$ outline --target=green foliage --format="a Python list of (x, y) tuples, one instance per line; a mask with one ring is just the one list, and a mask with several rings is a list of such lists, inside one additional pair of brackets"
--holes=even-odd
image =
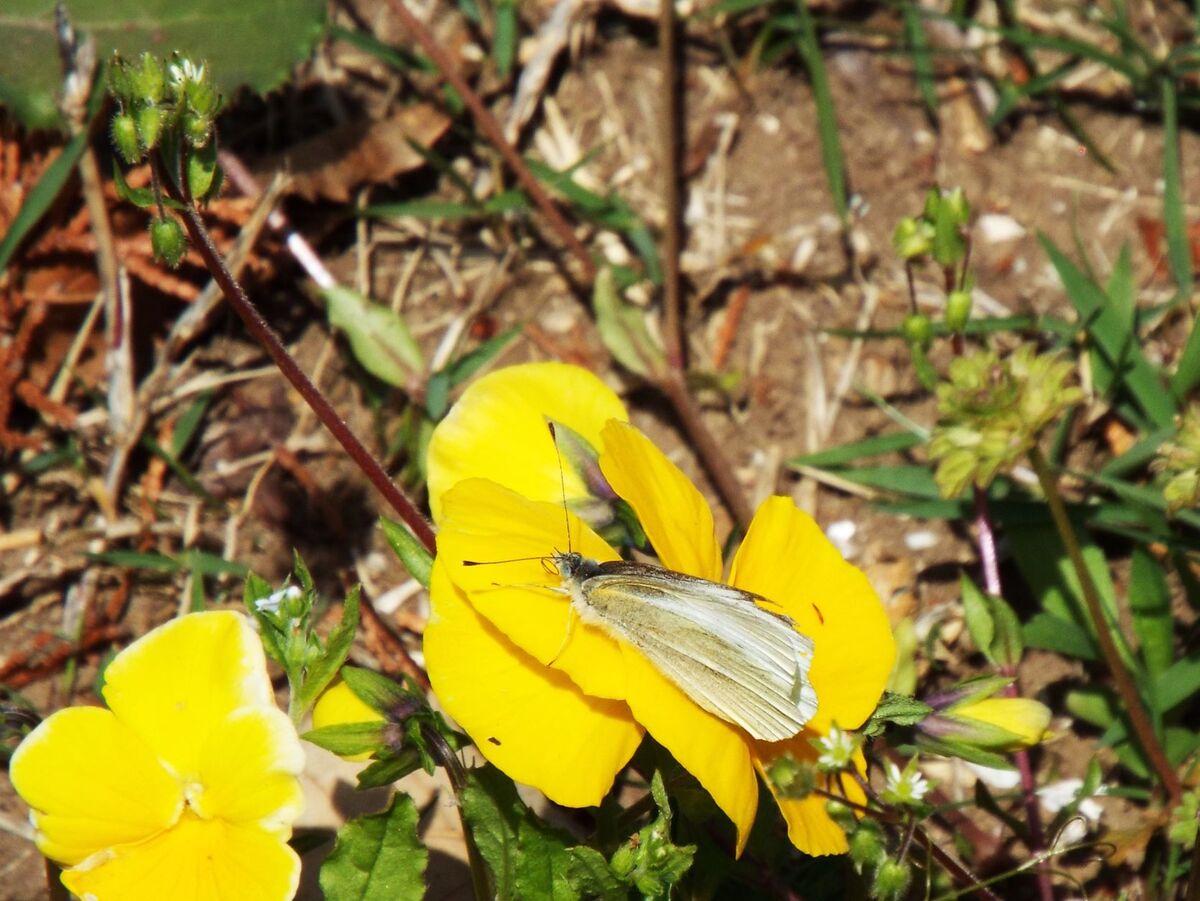
[[(326, 5), (318, 0), (247, 0), (235, 4), (220, 0), (198, 0), (184, 4), (162, 4), (149, 8), (135, 0), (113, 0), (103, 3), (71, 3), (68, 7), (75, 30), (94, 40), (98, 60), (116, 53), (131, 57), (146, 50), (158, 56), (182, 47), (194, 58), (205, 59), (215, 72), (216, 87), (228, 95), (245, 85), (260, 93), (278, 87), (289, 75), (294, 64), (307, 56), (320, 33)], [(30, 127), (51, 127), (61, 123), (52, 99), (61, 87), (62, 76), (54, 33), (54, 0), (7, 0), (0, 9), (0, 43), (6, 51), (0, 55), (0, 100)], [(142, 87), (153, 88), (153, 72), (141, 78)]]
[(1157, 474), (1168, 512), (1175, 513), (1186, 508), (1200, 506), (1200, 405), (1192, 404), (1181, 417), (1175, 436), (1161, 444), (1150, 468)]
[(992, 664), (1002, 667), (1016, 667), (1023, 653), (1020, 622), (1011, 607), (1001, 598), (983, 593), (964, 572), (960, 580), (964, 617), (969, 632), (977, 648)]
[(595, 313), (597, 329), (604, 344), (618, 362), (632, 372), (644, 378), (652, 378), (666, 366), (664, 352), (647, 328), (644, 310), (624, 300), (617, 291), (611, 269), (605, 267), (597, 276), (593, 291), (593, 308)]
[(334, 848), (320, 869), (320, 885), (326, 901), (418, 901), (425, 895), (424, 876), (428, 853), (417, 834), (418, 812), (410, 796), (396, 793), (387, 811), (350, 820), (339, 832)]
[(671, 811), (661, 775), (656, 770), (651, 783), (651, 793), (658, 812), (656, 819), (639, 831), (636, 836), (617, 849), (611, 860), (612, 869), (620, 879), (633, 886), (644, 898), (664, 898), (668, 896), (672, 885), (676, 884), (691, 867), (697, 847), (675, 845), (671, 839)]
[(426, 589), (430, 585), (433, 556), (405, 526), (382, 517), (380, 524), (386, 539), (399, 560), (413, 577)]
[(376, 378), (394, 387), (406, 388), (415, 375), (419, 374), (424, 368), (423, 356), (404, 319), (390, 308), (375, 302), (351, 289), (336, 285), (320, 288), (320, 293), (325, 302), (330, 325), (344, 333), (356, 360)]
[(359, 622), (359, 590), (356, 586), (345, 598), (341, 622), (323, 639), (316, 630), (318, 597), (312, 578), (302, 559), (297, 554), (294, 559), (294, 572), (298, 585), (288, 584), (277, 590), (254, 574), (248, 575), (244, 590), (244, 605), (257, 623), (267, 655), (282, 666), (289, 682), (289, 715), (297, 724), (337, 674), (348, 655)]

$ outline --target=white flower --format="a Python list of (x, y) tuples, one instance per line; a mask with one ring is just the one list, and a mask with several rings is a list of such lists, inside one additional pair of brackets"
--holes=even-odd
[(857, 737), (849, 732), (844, 731), (834, 724), (829, 734), (814, 740), (813, 744), (819, 752), (817, 763), (819, 769), (826, 772), (842, 772), (851, 768), (854, 753), (858, 745)]
[(897, 805), (915, 805), (921, 801), (929, 789), (929, 784), (922, 774), (916, 769), (916, 758), (912, 758), (903, 771), (894, 762), (888, 761), (886, 765), (886, 784), (883, 794), (884, 800)]
[(202, 82), (205, 78), (205, 64), (197, 64), (185, 57), (168, 65), (168, 77), (173, 84), (177, 86), (189, 81)]
[(268, 613), (278, 613), (281, 606), (285, 601), (292, 600), (300, 597), (302, 593), (298, 586), (291, 585), (277, 591), (264, 598), (255, 601), (255, 607), (259, 612)]

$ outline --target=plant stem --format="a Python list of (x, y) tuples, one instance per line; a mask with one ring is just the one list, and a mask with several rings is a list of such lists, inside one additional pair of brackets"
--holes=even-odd
[(682, 112), (677, 46), (677, 24), (672, 0), (660, 0), (659, 30), (661, 79), (660, 134), (662, 178), (662, 199), (666, 215), (662, 250), (664, 270), (663, 300), (664, 308), (663, 328), (666, 362), (665, 371), (654, 373), (655, 384), (671, 403), (680, 419), (716, 489), (727, 506), (736, 524), (744, 530), (750, 522), (752, 511), (721, 448), (704, 423), (699, 409), (686, 384), (686, 343), (684, 339), (683, 306), (679, 261), (682, 244), (680, 156), (682, 142), (680, 123)]
[(505, 137), (501, 126), (480, 98), (458, 71), (454, 63), (429, 30), (407, 7), (405, 0), (387, 0), (388, 5), (464, 102), (479, 129), (502, 157), (530, 198), (544, 215), (554, 231), (575, 257), (588, 283), (594, 281), (597, 270), (589, 252), (574, 232), (558, 208), (516, 150)]
[(367, 477), (431, 554), (436, 550), (435, 535), (430, 525), (341, 418), (319, 389), (312, 383), (250, 300), (241, 286), (225, 266), (213, 242), (189, 197), (184, 197), (183, 218), (193, 243), (210, 273), (251, 334), (267, 352), (281, 372)]
[[(1036, 877), (1042, 901), (1053, 901), (1054, 893), (1048, 863), (1040, 854), (1046, 848), (1040, 809), (1036, 794), (1036, 782), (1028, 751), (1019, 748), (1014, 754), (1020, 778), (1024, 806), (1029, 833), (1030, 851), (1039, 858), (1036, 867)], [(974, 486), (974, 501), (980, 558), (987, 594), (1002, 598), (1003, 594), (995, 538), (986, 491)], [(1019, 694), (1015, 681), (1004, 688), (1003, 695), (1016, 698)], [(1017, 678), (1016, 666), (1000, 667), (1004, 675)]]
[(1040, 449), (1035, 446), (1029, 451), (1029, 459), (1047, 501), (1054, 523), (1076, 573), (1100, 648), (1110, 671), (1134, 733), (1167, 794), (1169, 806), (1175, 807), (1182, 795), (1182, 785), (1153, 729), (1150, 719), (1130, 673), (1124, 664), (1110, 632), (1110, 628), (1101, 606), (1098, 590), (1088, 570), (1056, 482)]

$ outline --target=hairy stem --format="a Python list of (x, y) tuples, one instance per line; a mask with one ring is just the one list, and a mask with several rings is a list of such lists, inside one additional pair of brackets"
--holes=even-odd
[(1053, 521), (1077, 576), (1101, 651), (1112, 676), (1134, 733), (1167, 794), (1169, 805), (1176, 806), (1182, 794), (1182, 785), (1154, 731), (1152, 724), (1132, 677), (1122, 659), (1110, 632), (1110, 627), (1101, 605), (1098, 590), (1084, 561), (1081, 550), (1054, 477), (1041, 450), (1034, 446), (1029, 453), (1029, 459), (1048, 503)]
[(185, 197), (182, 215), (192, 241), (210, 273), (251, 334), (270, 356), (275, 364), (351, 458), (430, 553), (436, 551), (435, 536), (431, 526), (337, 413), (321, 391), (312, 383), (250, 300), (239, 283), (228, 270), (189, 198)]

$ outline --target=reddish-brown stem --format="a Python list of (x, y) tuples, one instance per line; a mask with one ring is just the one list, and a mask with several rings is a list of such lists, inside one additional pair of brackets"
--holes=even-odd
[(322, 393), (305, 374), (228, 270), (189, 197), (184, 197), (182, 215), (193, 244), (202, 257), (206, 267), (255, 340), (265, 349), (275, 364), (351, 458), (430, 553), (436, 550), (435, 535), (430, 525), (336, 412)]
[(1056, 482), (1047, 462), (1040, 450), (1036, 446), (1029, 451), (1029, 459), (1047, 501), (1053, 521), (1077, 576), (1100, 648), (1136, 737), (1167, 794), (1169, 806), (1174, 807), (1179, 803), (1183, 789), (1178, 775), (1170, 763), (1157, 737), (1132, 677), (1124, 663), (1110, 631), (1109, 621), (1101, 607), (1098, 590), (1087, 567)]
[(589, 253), (558, 208), (516, 150), (506, 139), (501, 126), (480, 98), (458, 71), (454, 63), (429, 30), (407, 7), (404, 0), (388, 0), (388, 5), (464, 102), (480, 130), (501, 156), (530, 198), (546, 218), (555, 232), (576, 258), (588, 283), (592, 282), (596, 275), (596, 266)]

